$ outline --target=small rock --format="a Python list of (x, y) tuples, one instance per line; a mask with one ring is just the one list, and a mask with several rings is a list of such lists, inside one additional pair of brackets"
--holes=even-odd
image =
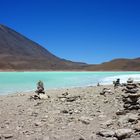
[(119, 120), (118, 121), (119, 125), (124, 126), (126, 123), (131, 122), (137, 122), (139, 118), (138, 114), (134, 114), (130, 113), (124, 116), (121, 116)]
[(16, 129), (18, 131), (22, 129), (22, 127), (21, 126), (17, 126)]
[(73, 97), (68, 97), (70, 98), (66, 98), (67, 103), (68, 102), (71, 102), (76, 101), (77, 98)]
[(138, 121), (138, 123), (134, 125), (133, 129), (137, 131), (140, 131), (140, 121)]
[(39, 94), (40, 99), (45, 100), (49, 98), (51, 98), (46, 94)]
[(125, 115), (127, 113), (123, 110), (118, 110), (116, 113), (116, 115)]
[(66, 101), (66, 98), (61, 98), (59, 99), (63, 102)]
[(103, 137), (114, 137), (115, 136), (115, 132), (111, 130), (106, 130), (108, 129), (104, 130), (99, 130), (101, 131), (97, 132), (97, 135), (99, 135)]
[(39, 102), (34, 105), (34, 106), (38, 106), (42, 104), (42, 102)]
[(104, 102), (105, 104), (109, 102), (108, 100), (104, 100)]
[(128, 113), (128, 121), (131, 122), (137, 121), (139, 118), (140, 117), (136, 114), (134, 114), (130, 113), (129, 115)]
[(42, 122), (46, 122), (48, 120), (46, 118), (42, 118), (41, 121)]
[(96, 102), (91, 103), (94, 105), (96, 105)]
[(134, 79), (132, 78), (128, 78), (127, 83), (133, 83), (134, 81)]
[(82, 117), (78, 119), (78, 120), (82, 122), (82, 123), (88, 125), (86, 124), (90, 124), (90, 121), (94, 120), (92, 119), (94, 118), (86, 117), (82, 116)]
[(19, 93), (18, 92), (17, 96), (25, 96), (25, 94)]
[(69, 112), (70, 111), (64, 110), (62, 110), (61, 113), (68, 114)]
[(101, 124), (107, 126), (113, 125), (113, 120), (109, 120), (103, 123)]
[(24, 134), (29, 136), (30, 135), (36, 133), (34, 131), (30, 131), (26, 130), (22, 132)]
[(70, 93), (66, 92), (61, 95), (63, 96), (68, 96), (69, 94)]
[(47, 115), (43, 117), (42, 117), (41, 121), (44, 122), (46, 122), (48, 120), (48, 116)]
[(98, 119), (103, 119), (107, 117), (108, 116), (102, 114), (98, 116), (100, 118)]
[(121, 116), (118, 121), (119, 126), (125, 126), (126, 124), (127, 122), (128, 124), (128, 116), (126, 114), (125, 116)]
[(96, 113), (97, 112), (101, 113), (101, 110), (100, 109), (96, 109)]
[(77, 114), (81, 112), (81, 110), (74, 110), (74, 113), (78, 113)]
[(123, 139), (128, 138), (133, 134), (133, 130), (131, 129), (119, 129), (115, 131), (115, 134), (118, 139)]
[(2, 137), (5, 137), (3, 138), (8, 139), (13, 138), (13, 134), (3, 134)]
[(38, 116), (38, 112), (33, 112), (32, 111), (31, 116), (37, 117)]
[(36, 126), (40, 126), (41, 124), (41, 122), (37, 121), (33, 124)]
[(109, 94), (113, 94), (113, 93), (110, 88), (103, 88), (102, 92), (100, 92), (100, 95), (105, 95), (106, 93)]

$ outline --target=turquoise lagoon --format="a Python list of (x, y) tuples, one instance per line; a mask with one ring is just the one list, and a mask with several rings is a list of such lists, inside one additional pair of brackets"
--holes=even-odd
[(121, 80), (121, 82), (126, 82), (126, 80), (130, 77), (134, 78), (134, 80), (139, 81), (140, 81), (140, 72), (0, 72), (0, 93), (1, 95), (6, 94), (19, 92), (32, 91), (36, 89), (36, 82), (37, 84), (38, 80), (42, 80), (44, 82), (46, 90), (47, 89), (65, 88), (76, 87), (81, 87), (93, 85), (96, 85), (98, 82), (102, 84), (111, 84), (114, 79), (120, 78)]

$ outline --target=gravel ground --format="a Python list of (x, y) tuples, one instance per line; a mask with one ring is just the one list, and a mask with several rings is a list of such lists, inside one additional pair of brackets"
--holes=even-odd
[[(131, 128), (132, 124), (126, 123), (125, 127), (123, 120), (121, 123), (121, 117), (115, 114), (117, 111), (123, 108), (122, 95), (122, 86), (114, 90), (113, 86), (103, 86), (95, 87), (89, 86), (91, 87), (86, 87), (66, 89), (48, 90), (45, 93), (51, 97), (45, 99), (39, 100), (30, 99), (30, 96), (34, 94), (34, 92), (26, 93), (21, 93), (13, 94), (5, 96), (0, 96), (0, 139), (5, 140), (5, 139), (14, 140), (117, 140), (119, 139), (111, 135), (111, 129), (114, 133), (114, 131), (121, 128)], [(112, 93), (108, 93), (104, 95), (100, 95), (100, 93), (105, 87), (110, 89)], [(102, 136), (97, 134), (102, 131), (108, 131), (105, 133), (110, 133), (111, 136)], [(138, 134), (137, 137), (128, 140), (137, 140)], [(135, 114), (139, 111), (132, 113)]]

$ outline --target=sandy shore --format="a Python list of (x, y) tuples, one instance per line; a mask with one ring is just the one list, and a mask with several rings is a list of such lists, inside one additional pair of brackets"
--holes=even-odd
[[(102, 129), (107, 130), (109, 129), (114, 130), (121, 128), (128, 128), (129, 126), (123, 126), (118, 125), (118, 121), (120, 117), (117, 116), (116, 113), (119, 109), (122, 109), (123, 104), (121, 99), (122, 87), (120, 87), (114, 90), (113, 86), (105, 86), (95, 87), (89, 86), (91, 87), (65, 89), (53, 90), (49, 90), (45, 92), (51, 97), (45, 100), (34, 100), (29, 98), (34, 92), (18, 94), (13, 94), (5, 96), (0, 96), (0, 139), (25, 140), (118, 140), (114, 137), (101, 137), (96, 134)], [(110, 88), (113, 93), (114, 94), (100, 95), (100, 93), (104, 87)]]

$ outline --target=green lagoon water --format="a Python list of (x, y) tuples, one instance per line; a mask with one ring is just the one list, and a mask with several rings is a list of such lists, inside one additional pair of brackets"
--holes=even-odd
[(63, 88), (76, 87), (80, 87), (92, 85), (96, 85), (98, 82), (102, 84), (111, 84), (114, 79), (119, 78), (121, 79), (121, 82), (126, 82), (126, 80), (130, 77), (134, 78), (134, 80), (139, 81), (140, 81), (140, 72), (0, 72), (0, 94), (6, 94), (19, 92), (28, 91), (32, 91), (36, 89), (36, 82), (37, 84), (38, 80), (42, 80), (44, 82), (46, 90), (47, 89)]

